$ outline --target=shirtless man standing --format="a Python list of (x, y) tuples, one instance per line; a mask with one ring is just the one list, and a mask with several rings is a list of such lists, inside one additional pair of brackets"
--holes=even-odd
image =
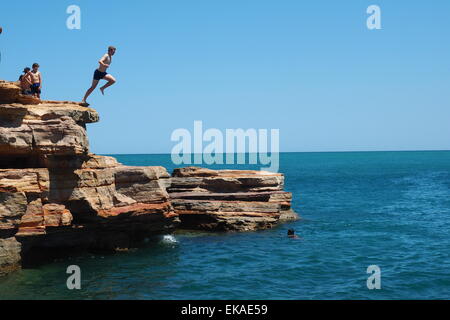
[(86, 100), (89, 96), (96, 88), (100, 80), (106, 80), (108, 81), (103, 87), (99, 88), (104, 96), (104, 90), (114, 84), (116, 80), (113, 76), (107, 73), (107, 69), (110, 67), (112, 60), (112, 56), (116, 53), (116, 48), (111, 45), (108, 49), (108, 53), (103, 56), (99, 61), (99, 68), (95, 70), (92, 85), (87, 91), (82, 101), (83, 104), (87, 104)]
[(40, 72), (39, 71), (39, 64), (35, 63), (32, 66), (32, 70), (30, 73), (32, 85), (31, 83), (31, 91), (32, 95), (40, 99), (41, 92), (42, 86), (42, 77)]

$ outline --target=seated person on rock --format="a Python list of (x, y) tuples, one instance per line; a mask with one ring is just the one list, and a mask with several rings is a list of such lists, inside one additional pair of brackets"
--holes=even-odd
[(24, 75), (20, 75), (19, 79), (21, 88), (22, 90), (22, 94), (27, 95), (31, 95), (31, 88), (32, 82), (30, 70), (32, 70), (28, 67), (24, 69), (23, 74)]

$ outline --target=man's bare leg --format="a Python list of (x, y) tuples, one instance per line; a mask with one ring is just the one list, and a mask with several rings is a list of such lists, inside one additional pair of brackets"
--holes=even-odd
[(116, 83), (116, 79), (111, 75), (107, 74), (109, 75), (106, 75), (103, 79), (108, 81), (104, 86), (100, 88), (101, 91), (104, 96), (104, 90), (109, 87)]
[(88, 98), (93, 91), (94, 91), (97, 86), (99, 82), (99, 80), (93, 80), (91, 87), (88, 89), (82, 101), (84, 103), (86, 103), (87, 98)]

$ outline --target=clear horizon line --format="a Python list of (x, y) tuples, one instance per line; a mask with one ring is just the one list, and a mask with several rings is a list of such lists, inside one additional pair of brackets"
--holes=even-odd
[[(279, 154), (302, 153), (365, 153), (388, 152), (446, 152), (450, 151), (450, 149), (425, 149), (421, 150), (363, 150), (355, 151), (357, 150), (344, 151), (346, 150), (340, 151), (287, 151), (279, 152)], [(101, 155), (171, 155), (171, 153), (98, 153)], [(194, 155), (197, 153), (187, 153), (190, 155)], [(243, 154), (249, 154), (251, 153), (247, 152)], [(237, 154), (241, 154), (243, 153), (234, 153)], [(226, 153), (220, 153), (223, 154), (228, 154)], [(258, 154), (260, 153), (255, 153)]]

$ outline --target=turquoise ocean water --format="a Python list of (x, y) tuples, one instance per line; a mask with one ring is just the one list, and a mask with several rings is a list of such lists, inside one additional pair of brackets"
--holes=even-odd
[[(140, 249), (114, 255), (86, 255), (62, 260), (34, 269), (20, 271), (0, 279), (0, 299), (441, 299), (450, 299), (450, 151), (436, 152), (306, 153), (281, 154), (281, 170), (286, 176), (286, 189), (294, 194), (294, 209), (304, 217), (302, 221), (280, 226), (272, 230), (252, 233), (228, 234), (182, 233)], [(174, 168), (169, 155), (120, 155), (117, 159), (126, 165), (162, 165), (170, 170)], [(82, 272), (82, 291), (69, 291), (66, 287), (66, 267), (73, 264), (80, 265)], [(382, 289), (374, 291), (367, 290), (367, 268), (371, 265), (378, 265), (382, 272)], [(302, 240), (290, 240), (285, 237), (288, 228), (295, 228), (301, 236)], [(239, 170), (255, 166), (237, 166)]]

